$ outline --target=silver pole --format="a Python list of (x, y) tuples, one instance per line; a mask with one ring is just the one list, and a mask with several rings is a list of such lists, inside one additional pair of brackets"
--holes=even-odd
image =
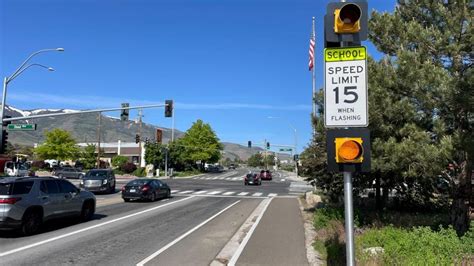
[[(316, 104), (315, 100), (316, 96), (316, 85), (315, 68), (315, 64), (314, 60), (315, 56), (312, 57), (314, 57), (313, 59), (312, 78), (312, 109), (313, 115), (312, 113), (313, 119), (316, 119)], [(314, 51), (313, 54), (315, 54), (316, 43), (315, 36), (315, 17), (312, 17), (312, 38), (313, 38), (315, 43), (314, 47)], [(313, 134), (317, 133), (316, 132), (316, 128), (314, 126), (313, 128)]]
[[(297, 152), (297, 132), (295, 127), (294, 129), (295, 145), (295, 154), (299, 154)], [(295, 168), (296, 178), (298, 178), (298, 160), (295, 160)]]
[(174, 107), (173, 105), (172, 114), (172, 127), (171, 142), (175, 141), (174, 140), (175, 124), (175, 116)]
[(352, 178), (353, 174), (350, 172), (343, 172), (344, 178), (344, 196), (345, 218), (345, 226), (346, 248), (346, 266), (355, 266), (355, 260), (354, 237), (353, 214), (353, 209), (352, 186)]
[(165, 176), (168, 177), (168, 150), (166, 147), (165, 152)]
[[(4, 119), (3, 121), (4, 116), (4, 112), (6, 104), (6, 97), (7, 89), (8, 79), (6, 76), (3, 81), (3, 87), (2, 102), (2, 106), (0, 110), (0, 144), (1, 146), (1, 141), (3, 138), (3, 125)], [(5, 151), (2, 151), (2, 153), (5, 153)]]

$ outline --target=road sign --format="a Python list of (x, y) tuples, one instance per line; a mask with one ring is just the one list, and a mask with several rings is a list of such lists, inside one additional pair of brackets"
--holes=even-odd
[(292, 148), (282, 148), (278, 150), (282, 152), (287, 151), (292, 151)]
[(36, 124), (10, 124), (7, 126), (7, 130), (10, 131), (32, 131), (36, 130)]
[(367, 55), (365, 47), (345, 47), (343, 48), (327, 48), (324, 50), (325, 64), (325, 117), (324, 121), (327, 128), (348, 127), (368, 127), (368, 121), (367, 81)]

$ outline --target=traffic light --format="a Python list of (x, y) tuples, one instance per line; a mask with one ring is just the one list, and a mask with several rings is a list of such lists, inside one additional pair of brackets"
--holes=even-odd
[(293, 160), (296, 161), (300, 160), (299, 159), (299, 155), (298, 154), (294, 154), (293, 156)]
[(337, 163), (362, 163), (364, 159), (363, 155), (363, 142), (362, 138), (347, 138), (336, 138), (334, 142), (335, 142), (335, 150), (336, 156), (335, 158)]
[[(122, 109), (121, 112), (121, 121), (128, 121), (129, 117), (129, 109)], [(129, 107), (129, 103), (122, 103), (121, 106), (123, 108), (127, 108)]]
[(1, 130), (3, 131), (0, 147), (0, 154), (4, 154), (6, 152), (7, 146), (8, 134), (7, 130)]
[(165, 103), (165, 117), (172, 117), (173, 115), (173, 100), (166, 100)]
[(266, 144), (266, 148), (269, 149), (270, 149), (270, 143), (268, 141)]
[(250, 141), (248, 141), (248, 148), (251, 148), (252, 146), (252, 142)]
[(135, 138), (135, 142), (138, 144), (140, 141), (140, 135), (136, 134)]
[(160, 129), (156, 129), (156, 142), (160, 144), (162, 143), (162, 130)]
[(360, 45), (361, 41), (367, 40), (368, 34), (368, 6), (366, 1), (357, 1), (353, 0), (349, 2), (333, 2), (328, 4), (324, 20), (325, 44), (325, 48), (334, 47), (340, 47), (340, 42), (348, 42), (349, 46)]

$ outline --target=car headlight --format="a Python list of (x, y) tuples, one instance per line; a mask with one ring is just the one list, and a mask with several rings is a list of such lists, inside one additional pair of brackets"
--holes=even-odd
[(84, 183), (84, 181), (82, 180), (80, 180), (80, 184), (83, 185)]
[(103, 185), (107, 184), (108, 180), (106, 179), (104, 179), (102, 183)]

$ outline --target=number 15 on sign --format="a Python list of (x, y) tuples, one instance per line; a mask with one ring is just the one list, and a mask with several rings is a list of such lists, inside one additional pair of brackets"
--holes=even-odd
[(329, 128), (334, 127), (368, 127), (367, 90), (367, 68), (365, 47), (348, 47), (346, 48), (329, 48), (325, 49), (325, 126)]

